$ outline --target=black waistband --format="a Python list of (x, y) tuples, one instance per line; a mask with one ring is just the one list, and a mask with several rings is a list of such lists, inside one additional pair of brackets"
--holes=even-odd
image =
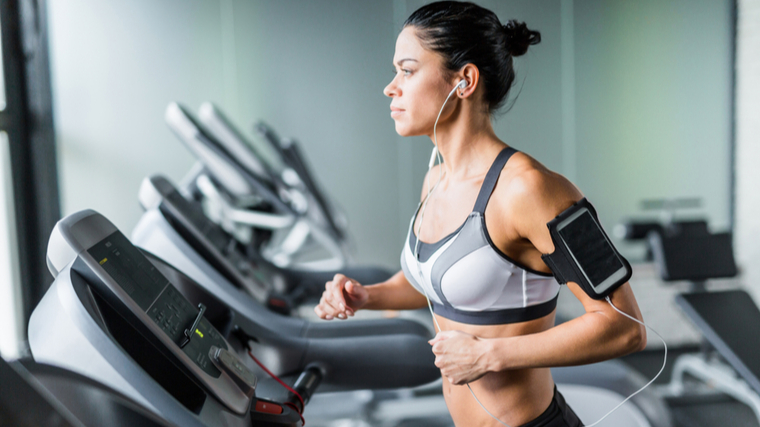
[(583, 427), (579, 418), (566, 402), (563, 395), (558, 391), (555, 384), (553, 398), (548, 408), (543, 413), (533, 420), (518, 427)]
[(442, 305), (432, 301), (433, 311), (437, 314), (448, 319), (462, 323), (480, 325), (491, 325), (515, 323), (537, 319), (545, 316), (551, 313), (556, 307), (559, 293), (553, 298), (545, 302), (535, 305), (530, 306), (497, 310), (477, 311), (470, 311), (460, 310), (448, 305)]

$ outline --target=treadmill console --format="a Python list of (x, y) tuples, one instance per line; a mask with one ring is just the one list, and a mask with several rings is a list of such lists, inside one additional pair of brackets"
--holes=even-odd
[[(85, 276), (97, 292), (143, 332), (152, 335), (155, 340), (205, 388), (230, 410), (241, 415), (248, 412), (255, 394), (256, 377), (239, 362), (225, 339), (203, 315), (205, 310), (204, 304), (194, 307), (156, 267), (114, 226), (103, 216), (91, 210), (85, 210), (65, 218), (56, 225), (50, 240), (48, 253), (64, 252), (77, 255), (72, 268)], [(61, 271), (63, 257), (49, 256), (49, 263), (54, 270)]]
[(151, 203), (142, 199), (153, 199), (162, 213), (171, 223), (173, 227), (215, 268), (236, 287), (246, 290), (258, 301), (267, 301), (273, 291), (271, 283), (277, 283), (277, 278), (270, 277), (242, 253), (242, 250), (237, 247), (237, 241), (219, 226), (206, 217), (200, 206), (194, 205), (182, 196), (170, 182), (161, 176), (152, 176), (144, 180), (140, 192), (141, 203), (145, 206)]
[[(200, 310), (189, 303), (175, 288), (128, 240), (121, 232), (117, 231), (87, 250), (107, 274), (111, 276), (115, 282), (142, 310), (167, 338), (179, 346), (182, 352), (189, 357), (192, 362), (212, 378), (219, 378), (221, 373), (208, 357), (212, 347), (227, 348), (224, 338), (215, 329), (206, 318), (199, 316)], [(191, 328), (198, 318), (197, 328)]]

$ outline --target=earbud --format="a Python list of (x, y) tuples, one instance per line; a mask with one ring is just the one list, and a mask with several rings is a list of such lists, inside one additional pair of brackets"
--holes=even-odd
[(456, 87), (457, 88), (461, 89), (465, 89), (468, 85), (466, 80), (464, 79), (463, 79), (459, 81)]

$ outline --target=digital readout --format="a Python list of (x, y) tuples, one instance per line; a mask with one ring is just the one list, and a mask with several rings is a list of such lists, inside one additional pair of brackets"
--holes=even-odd
[[(89, 249), (88, 252), (113, 279), (137, 304), (166, 335), (178, 346), (183, 339), (185, 330), (191, 327), (198, 314), (199, 310), (191, 304), (121, 232), (117, 231)], [(196, 330), (192, 332), (193, 338), (182, 350), (199, 368), (216, 379), (221, 373), (209, 359), (209, 351), (212, 346), (227, 348), (224, 339), (204, 317)]]

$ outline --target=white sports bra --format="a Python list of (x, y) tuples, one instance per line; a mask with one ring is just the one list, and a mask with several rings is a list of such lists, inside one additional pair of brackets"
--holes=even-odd
[(435, 243), (419, 242), (419, 259), (415, 260), (415, 246), (417, 242), (413, 227), (419, 208), (412, 218), (409, 229), (408, 238), (401, 255), (401, 265), (406, 278), (416, 289), (430, 298), (434, 312), (448, 319), (467, 324), (503, 324), (521, 322), (540, 318), (555, 310), (560, 285), (551, 274), (539, 272), (518, 264), (500, 251), (492, 242), (486, 228), (484, 212), (503, 167), (516, 150), (508, 147), (500, 152), (485, 177), (473, 210), (462, 225), (452, 233)]

